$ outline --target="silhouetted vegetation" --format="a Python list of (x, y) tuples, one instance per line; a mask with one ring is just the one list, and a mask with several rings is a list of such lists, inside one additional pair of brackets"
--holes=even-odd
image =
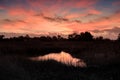
[(4, 35), (0, 35), (0, 41), (4, 39), (2, 38), (6, 37)]
[(120, 41), (120, 34), (119, 32), (117, 40)]
[[(95, 37), (89, 32), (82, 32), (80, 33), (73, 33), (68, 35), (68, 38), (65, 38), (60, 35), (52, 36), (46, 36), (34, 37), (30, 37), (29, 35), (14, 37), (8, 38), (4, 38), (5, 36), (4, 35), (0, 35), (0, 40), (3, 40), (3, 38), (5, 42), (5, 40), (14, 41), (22, 41), (33, 40), (46, 41), (67, 41), (65, 40), (70, 41), (97, 41), (110, 40), (110, 39), (103, 38), (102, 36), (96, 37)], [(118, 41), (120, 37), (118, 35)]]
[(84, 32), (86, 33), (83, 32), (79, 34), (75, 33), (68, 35), (68, 40), (77, 41), (92, 41), (93, 39), (93, 37), (91, 33), (89, 32)]

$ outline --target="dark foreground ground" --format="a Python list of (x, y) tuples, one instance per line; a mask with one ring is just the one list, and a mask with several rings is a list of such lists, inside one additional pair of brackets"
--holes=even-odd
[[(45, 42), (47, 41), (1, 41), (0, 44), (0, 80), (120, 80), (120, 42), (108, 41), (87, 42), (83, 42), (59, 41)], [(63, 51), (70, 53), (73, 56), (84, 60), (87, 63), (88, 67), (84, 68), (68, 66), (58, 63), (54, 61), (35, 62), (35, 61), (28, 60), (28, 57), (33, 56), (44, 55), (53, 52), (60, 52)]]
[(0, 59), (0, 80), (120, 80), (120, 72), (119, 67), (120, 69), (120, 64), (109, 65), (105, 66), (92, 66), (84, 68), (68, 66), (62, 64), (51, 60), (52, 61), (46, 61), (42, 62), (42, 61), (37, 62), (29, 60), (26, 58), (25, 60), (25, 57), (9, 56), (1, 56)]

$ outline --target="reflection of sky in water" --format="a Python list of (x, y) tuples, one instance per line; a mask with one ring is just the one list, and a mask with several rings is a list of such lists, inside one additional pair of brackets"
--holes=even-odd
[(38, 61), (50, 60), (54, 60), (58, 62), (60, 62), (67, 65), (77, 66), (82, 67), (86, 67), (87, 66), (85, 62), (82, 60), (77, 58), (73, 58), (70, 54), (62, 51), (63, 52), (57, 53), (51, 53), (43, 56), (33, 57), (29, 59), (33, 60)]

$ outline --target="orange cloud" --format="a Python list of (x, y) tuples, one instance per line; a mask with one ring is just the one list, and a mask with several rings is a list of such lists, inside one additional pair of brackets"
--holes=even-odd
[(27, 23), (25, 23), (18, 21), (20, 20), (16, 21), (11, 20), (13, 21), (6, 20), (9, 21), (1, 26), (3, 26), (1, 30), (4, 31), (14, 32), (18, 31), (16, 32), (32, 32), (37, 33), (52, 32), (62, 32), (63, 34), (67, 32), (69, 33), (69, 32), (71, 33), (73, 31), (77, 31), (79, 32), (92, 30), (97, 29), (101, 30), (104, 29), (110, 28), (116, 25), (116, 24), (119, 25), (120, 19), (119, 20), (120, 13), (115, 13), (117, 14), (114, 14), (106, 18), (106, 17), (101, 18), (97, 19), (92, 22), (82, 23), (73, 22), (65, 23), (67, 22), (61, 23), (55, 22), (51, 22), (41, 17), (38, 17), (27, 15), (25, 19), (23, 20)]
[(84, 23), (72, 23), (67, 25), (67, 27), (71, 28), (73, 31), (78, 31), (79, 32), (92, 30), (96, 29), (100, 30), (104, 29), (108, 29), (115, 26), (120, 26), (119, 22), (120, 24), (120, 17), (119, 19), (120, 13), (116, 13), (112, 15), (107, 18), (105, 17), (97, 19), (92, 22)]

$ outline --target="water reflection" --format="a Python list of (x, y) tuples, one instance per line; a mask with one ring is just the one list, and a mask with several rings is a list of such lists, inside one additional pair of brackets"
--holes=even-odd
[(62, 51), (63, 52), (57, 53), (50, 53), (46, 55), (42, 56), (35, 57), (31, 57), (30, 59), (36, 61), (41, 61), (50, 60), (54, 60), (58, 62), (60, 62), (67, 65), (71, 65), (77, 67), (77, 66), (82, 67), (86, 67), (86, 63), (82, 60), (77, 58), (73, 58), (70, 54)]

